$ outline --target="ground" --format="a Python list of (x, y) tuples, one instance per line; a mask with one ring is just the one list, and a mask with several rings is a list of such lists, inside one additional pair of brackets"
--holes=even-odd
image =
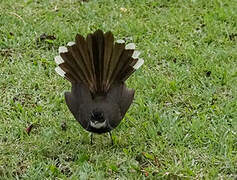
[[(38, 1), (28, 0), (9, 0), (0, 2), (0, 151), (0, 179), (120, 179), (237, 179), (237, 2), (233, 0), (222, 1), (218, 0), (207, 1), (203, 0), (162, 0), (158, 1), (152, 0), (143, 1), (139, 0), (124, 1), (120, 0), (90, 0), (86, 1), (72, 0)], [(145, 61), (144, 65), (127, 81), (127, 86), (136, 90), (134, 102), (120, 125), (113, 132), (114, 145), (111, 144), (108, 134), (94, 136), (94, 144), (90, 145), (90, 134), (81, 128), (67, 108), (64, 98), (64, 92), (70, 90), (70, 83), (55, 73), (54, 55), (57, 55), (58, 47), (72, 41), (77, 33), (85, 35), (98, 29), (105, 31), (112, 31), (116, 39), (124, 38), (128, 42), (135, 42), (138, 49), (142, 52), (141, 56)], [(25, 129), (34, 124), (29, 135)]]

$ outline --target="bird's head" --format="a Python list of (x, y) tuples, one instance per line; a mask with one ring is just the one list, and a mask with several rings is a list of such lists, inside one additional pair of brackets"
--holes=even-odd
[(91, 112), (90, 116), (89, 121), (90, 119), (90, 126), (92, 126), (94, 128), (98, 129), (105, 128), (107, 124), (106, 123), (106, 119), (104, 114), (103, 111), (96, 109), (95, 109)]

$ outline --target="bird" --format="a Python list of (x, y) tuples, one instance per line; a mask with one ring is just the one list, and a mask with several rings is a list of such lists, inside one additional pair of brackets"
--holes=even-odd
[[(89, 33), (85, 39), (81, 34), (76, 34), (75, 41), (70, 42), (65, 46), (59, 46), (59, 54), (54, 59), (57, 66), (55, 70), (59, 75), (71, 82), (71, 92), (65, 92), (65, 101), (71, 113), (84, 129), (92, 133), (100, 134), (110, 132), (118, 126), (128, 110), (134, 99), (135, 90), (126, 87), (125, 81), (138, 69), (143, 65), (144, 61), (141, 57), (139, 59), (140, 51), (135, 50), (135, 43), (126, 43), (121, 39), (115, 41), (114, 36), (111, 31), (105, 32), (99, 29), (93, 33)], [(91, 144), (92, 142), (92, 135), (91, 137)]]

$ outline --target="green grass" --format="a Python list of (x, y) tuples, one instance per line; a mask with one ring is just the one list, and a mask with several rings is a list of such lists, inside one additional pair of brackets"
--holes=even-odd
[[(237, 2), (233, 0), (213, 0), (209, 1), (203, 0), (162, 0), (158, 1), (150, 0), (144, 1), (140, 0), (124, 1), (91, 0), (83, 3), (78, 0), (35, 1), (31, 0), (0, 1), (0, 179), (112, 179), (237, 179)], [(137, 46), (142, 52), (141, 56), (145, 59), (145, 64), (128, 80), (127, 85), (136, 90), (134, 102), (119, 127), (113, 131), (113, 137), (115, 144), (111, 147), (109, 135), (95, 135), (94, 144), (90, 146), (90, 138), (89, 133), (82, 129), (67, 108), (64, 99), (64, 92), (70, 89), (70, 83), (60, 77), (54, 72), (55, 64), (53, 60), (59, 46), (73, 40), (76, 33), (85, 35), (94, 31), (99, 28), (105, 31), (112, 31), (117, 39), (125, 37), (135, 42)], [(57, 40), (50, 40), (36, 44), (36, 38), (44, 33), (55, 36)], [(29, 136), (25, 130), (31, 123), (35, 124)], [(65, 121), (68, 128), (63, 132), (61, 125)]]

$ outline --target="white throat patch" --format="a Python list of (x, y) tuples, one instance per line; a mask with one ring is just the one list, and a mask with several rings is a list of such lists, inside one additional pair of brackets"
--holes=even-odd
[(98, 122), (96, 121), (95, 123), (91, 121), (90, 120), (90, 125), (95, 128), (98, 129), (106, 127), (106, 121), (102, 122)]

